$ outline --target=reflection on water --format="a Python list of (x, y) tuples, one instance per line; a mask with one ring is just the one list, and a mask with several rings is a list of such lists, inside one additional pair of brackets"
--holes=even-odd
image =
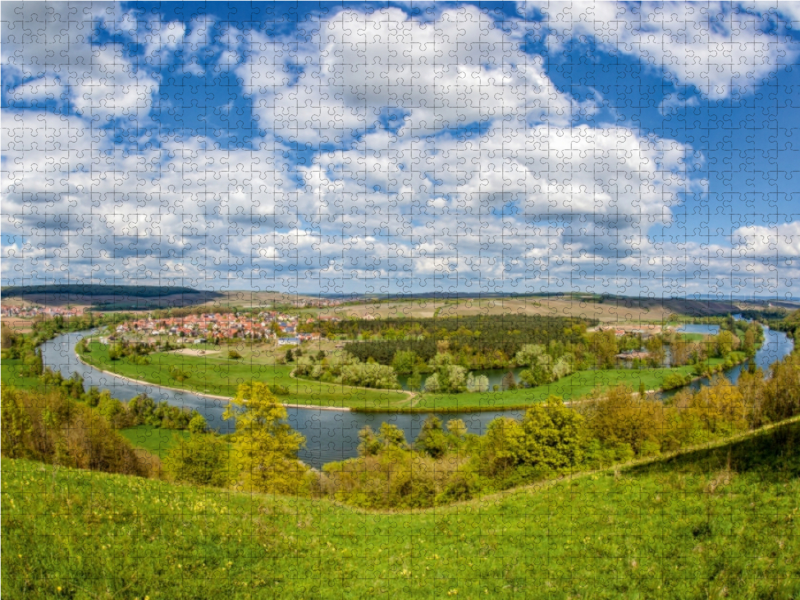
[[(409, 441), (415, 439), (427, 414), (364, 413), (300, 408), (287, 408), (290, 425), (306, 437), (306, 447), (300, 454), (300, 459), (317, 468), (328, 462), (356, 457), (359, 430), (368, 425), (377, 430), (382, 422), (389, 422), (401, 428)], [(73, 348), (87, 332), (76, 332), (54, 338), (42, 346), (44, 365), (61, 371), (63, 376), (70, 377), (76, 371), (83, 377), (86, 385), (110, 390), (113, 396), (122, 400), (128, 400), (142, 393), (146, 393), (158, 402), (165, 400), (170, 404), (197, 410), (205, 417), (209, 426), (225, 434), (233, 430), (233, 422), (221, 419), (227, 401), (215, 399), (192, 393), (165, 389), (154, 385), (133, 383), (121, 377), (104, 373), (79, 361)], [(755, 357), (757, 366), (765, 370), (773, 363), (791, 352), (794, 344), (784, 333), (765, 329), (765, 342)], [(520, 411), (494, 411), (478, 413), (451, 413), (439, 415), (444, 421), (456, 418), (463, 419), (471, 433), (483, 434), (486, 424), (499, 416), (520, 417)], [(726, 371), (726, 376), (735, 382), (741, 372), (743, 364)]]

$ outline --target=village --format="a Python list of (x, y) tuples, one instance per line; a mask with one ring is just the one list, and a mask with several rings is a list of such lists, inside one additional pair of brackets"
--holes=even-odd
[(303, 342), (320, 340), (319, 332), (301, 332), (297, 329), (304, 325), (311, 325), (318, 321), (340, 321), (339, 317), (324, 315), (316, 319), (311, 317), (305, 318), (273, 311), (265, 311), (257, 313), (210, 313), (157, 319), (149, 317), (128, 321), (116, 326), (113, 335), (99, 338), (100, 342), (105, 344), (121, 341), (143, 343), (147, 345), (156, 345), (161, 337), (174, 337), (186, 344), (218, 343), (223, 340), (244, 339), (255, 341), (264, 341), (277, 340), (278, 345), (298, 345)]
[(61, 316), (66, 318), (84, 315), (84, 307), (46, 307), (37, 305), (23, 306), (12, 306), (3, 306), (0, 312), (1, 317), (14, 318), (34, 318), (38, 316), (52, 317)]

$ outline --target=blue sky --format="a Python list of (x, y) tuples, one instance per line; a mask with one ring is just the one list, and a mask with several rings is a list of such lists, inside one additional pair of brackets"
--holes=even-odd
[(800, 188), (793, 136), (798, 126), (800, 10), (792, 3), (121, 3), (2, 3), (2, 285), (79, 282), (180, 284), (213, 289), (277, 289), (302, 293), (543, 292), (576, 290), (642, 295), (790, 296), (800, 277)]

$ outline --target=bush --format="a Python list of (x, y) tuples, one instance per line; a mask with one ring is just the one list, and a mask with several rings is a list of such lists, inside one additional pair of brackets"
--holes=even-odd
[(322, 492), (338, 500), (364, 508), (412, 508), (434, 506), (437, 498), (447, 487), (449, 477), (458, 471), (458, 465), (447, 461), (448, 468), (442, 468), (442, 463), (424, 455), (397, 447), (389, 447), (374, 455), (324, 465), (320, 484)]
[(26, 458), (53, 464), (122, 474), (146, 476), (157, 467), (157, 458), (150, 463), (139, 456), (133, 447), (112, 428), (107, 421), (84, 404), (71, 400), (59, 392), (42, 393), (17, 390), (4, 385), (2, 392), (2, 454), (10, 458)]
[(606, 398), (594, 402), (585, 406), (584, 411), (587, 417), (589, 427), (594, 436), (606, 445), (629, 444), (638, 455), (646, 441), (657, 443), (664, 429), (663, 424), (662, 404), (642, 399), (627, 386), (622, 385), (608, 390)]
[(662, 390), (670, 390), (678, 388), (683, 386), (688, 383), (687, 379), (691, 380), (690, 376), (686, 378), (679, 373), (671, 373), (665, 377), (662, 383)]
[(538, 405), (526, 411), (522, 421), (522, 428), (524, 435), (524, 447), (521, 453), (521, 461), (526, 465), (556, 470), (573, 468), (580, 464), (583, 458), (584, 418), (575, 411), (564, 406), (560, 398), (551, 397), (546, 405)]
[(188, 427), (188, 431), (193, 434), (201, 434), (205, 432), (207, 428), (207, 424), (205, 418), (201, 414), (197, 413), (192, 418), (189, 423)]
[(229, 463), (229, 444), (213, 434), (193, 434), (189, 439), (179, 441), (170, 451), (163, 463), (165, 471), (171, 479), (198, 485), (225, 486), (229, 479), (228, 467)]
[(420, 432), (415, 442), (415, 448), (433, 458), (439, 458), (444, 455), (448, 448), (448, 439), (443, 429), (441, 419), (433, 415), (429, 415), (426, 419), (423, 424)]

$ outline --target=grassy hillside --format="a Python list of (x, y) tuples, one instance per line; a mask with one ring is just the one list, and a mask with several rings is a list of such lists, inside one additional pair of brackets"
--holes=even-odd
[(190, 435), (188, 431), (184, 430), (175, 430), (158, 428), (150, 425), (142, 424), (120, 430), (118, 432), (135, 447), (144, 449), (162, 459), (166, 456), (170, 449), (181, 439), (188, 439)]
[(23, 461), (2, 459), (3, 596), (11, 598), (440, 598), (456, 596), (466, 598), (797, 598), (800, 594), (800, 423), (796, 421), (728, 444), (684, 454), (672, 459), (578, 477), (443, 508), (411, 513), (365, 513), (320, 501), (246, 494), (59, 468)]
[(580, 317), (600, 320), (605, 323), (659, 323), (675, 315), (683, 315), (695, 317), (720, 316), (738, 312), (738, 308), (729, 302), (683, 299), (658, 299), (627, 297), (610, 297), (606, 298), (579, 296), (497, 296), (487, 295), (470, 297), (462, 294), (461, 298), (429, 297), (419, 297), (379, 301), (366, 299), (362, 302), (320, 310), (320, 314), (336, 315), (342, 318), (370, 316), (385, 318), (412, 317), (419, 318), (498, 314), (515, 314)]

